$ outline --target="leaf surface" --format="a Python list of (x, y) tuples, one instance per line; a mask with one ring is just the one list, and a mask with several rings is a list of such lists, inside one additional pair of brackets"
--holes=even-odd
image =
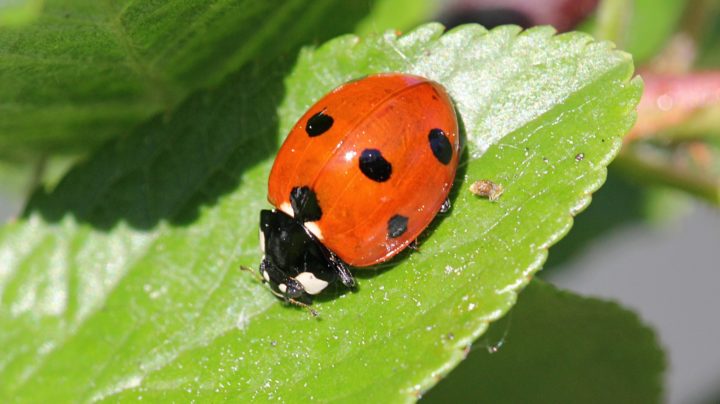
[[(464, 26), (443, 34), (443, 27), (431, 23), (398, 38), (394, 33), (363, 38), (344, 36), (302, 53), (289, 76), (281, 68), (291, 62), (251, 63), (213, 90), (194, 94), (171, 116), (158, 116), (75, 167), (53, 191), (37, 194), (23, 219), (0, 229), (0, 345), (7, 349), (0, 362), (0, 397), (19, 397), (28, 401), (121, 399), (288, 400), (408, 401), (417, 397), (463, 359), (463, 349), (513, 306), (517, 294), (544, 262), (548, 247), (569, 231), (573, 216), (584, 208), (605, 177), (606, 167), (620, 147), (622, 135), (630, 128), (641, 89), (629, 56), (583, 34), (555, 35), (550, 27), (521, 31), (515, 27), (502, 27), (489, 32), (478, 26)], [(256, 267), (260, 259), (257, 237), (258, 210), (266, 206), (266, 182), (273, 155), (291, 125), (311, 103), (336, 86), (361, 75), (385, 71), (399, 71), (423, 75), (444, 84), (455, 101), (465, 132), (466, 150), (452, 195), (453, 211), (437, 219), (421, 240), (420, 251), (405, 253), (383, 271), (355, 270), (360, 285), (357, 292), (324, 296), (315, 302), (320, 319), (279, 302), (239, 265)], [(467, 190), (471, 181), (488, 178), (506, 189), (497, 202), (477, 198)]]

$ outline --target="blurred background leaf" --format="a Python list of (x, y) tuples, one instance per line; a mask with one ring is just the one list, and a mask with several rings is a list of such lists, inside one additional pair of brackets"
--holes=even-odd
[[(228, 74), (257, 59), (271, 60), (300, 45), (322, 40), (326, 31), (336, 35), (344, 32), (358, 21), (352, 17), (366, 12), (371, 2), (351, 2), (329, 21), (324, 18), (338, 2), (330, 0), (253, 1), (225, 2), (177, 0), (166, 2), (139, 2), (127, 0), (118, 2), (46, 1), (36, 20), (19, 27), (0, 27), (0, 116), (0, 157), (32, 158), (49, 153), (88, 151), (114, 136), (128, 133), (135, 125), (158, 113), (169, 113), (193, 90), (216, 85)], [(281, 29), (285, 35), (283, 41), (277, 41), (277, 33)]]
[(685, 0), (606, 0), (600, 2), (597, 20), (585, 28), (593, 31), (597, 37), (613, 40), (621, 48), (631, 53), (638, 64), (646, 62), (660, 51), (667, 43), (681, 19), (687, 3)]
[(422, 401), (429, 403), (464, 402), (519, 403), (646, 403), (661, 402), (664, 364), (664, 355), (652, 330), (642, 323), (635, 314), (613, 303), (597, 299), (581, 297), (566, 291), (561, 291), (542, 281), (533, 280), (523, 292), (513, 310), (500, 321), (494, 323), (485, 335), (475, 343), (467, 359), (453, 373), (453, 377), (440, 382)]
[(2, 0), (0, 3), (0, 27), (18, 27), (29, 23), (35, 20), (41, 12), (43, 6), (44, 0)]

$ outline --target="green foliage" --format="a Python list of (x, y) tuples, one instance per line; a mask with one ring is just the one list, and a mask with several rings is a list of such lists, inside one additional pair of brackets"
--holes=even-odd
[[(430, 387), (463, 358), (463, 349), (513, 306), (517, 293), (545, 260), (548, 248), (570, 229), (573, 215), (581, 211), (604, 180), (606, 171), (632, 121), (642, 84), (634, 79), (631, 57), (579, 33), (555, 36), (549, 27), (527, 30), (507, 26), (488, 32), (478, 26), (465, 26), (444, 34), (440, 25), (430, 24), (397, 38), (393, 33), (365, 38), (344, 36), (301, 54), (290, 75), (291, 59), (270, 58), (249, 62), (213, 89), (193, 94), (171, 114), (155, 116), (125, 137), (117, 139), (74, 168), (54, 190), (36, 194), (23, 219), (0, 229), (0, 344), (7, 353), (0, 363), (0, 397), (15, 397), (25, 401), (118, 399), (215, 400), (230, 398), (240, 401), (252, 399), (383, 401), (411, 400)], [(339, 83), (381, 70), (422, 74), (443, 84), (454, 99), (466, 133), (466, 152), (453, 194), (453, 211), (437, 220), (422, 240), (420, 251), (404, 254), (386, 271), (356, 271), (361, 283), (357, 292), (326, 296), (315, 303), (322, 316), (316, 320), (296, 308), (283, 306), (257, 281), (238, 267), (258, 265), (257, 214), (265, 203), (266, 181), (274, 152), (290, 126), (310, 104)], [(503, 185), (505, 192), (497, 203), (477, 198), (466, 191), (470, 181), (487, 178)], [(179, 78), (190, 69), (167, 66)], [(218, 77), (224, 68), (216, 66), (209, 77)]]
[(360, 13), (365, 12), (372, 2), (349, 2), (340, 13), (332, 12), (339, 2), (332, 0), (245, 0), (229, 2), (174, 0), (166, 2), (121, 0), (123, 1), (47, 2), (34, 23), (18, 28), (0, 28), (0, 156), (12, 152), (15, 157), (27, 157), (48, 152), (80, 152), (90, 150), (109, 138), (123, 133), (156, 113), (170, 111), (193, 90), (218, 84), (228, 74), (257, 59), (271, 60), (309, 41), (322, 40), (347, 31)]
[(688, 2), (684, 0), (634, 0), (627, 13), (628, 18), (624, 39), (620, 43), (621, 48), (631, 53), (635, 59), (637, 63), (645, 62), (660, 51), (666, 44), (678, 25), (683, 14), (684, 9)]
[(440, 7), (442, 0), (377, 0), (367, 17), (360, 23), (354, 33), (360, 35), (379, 34), (387, 30), (398, 30), (403, 31), (412, 28), (420, 23), (428, 20)]
[(697, 23), (700, 27), (702, 35), (699, 42), (699, 59), (697, 64), (700, 69), (710, 69), (720, 67), (720, 5), (716, 2), (706, 2), (698, 4), (702, 7), (700, 14), (701, 18)]
[(606, 0), (600, 2), (596, 19), (585, 24), (584, 30), (592, 31), (597, 38), (613, 40), (622, 49), (632, 54), (635, 62), (640, 64), (646, 62), (661, 50), (667, 43), (678, 24), (681, 18), (687, 2), (683, 0), (635, 0), (631, 1), (619, 0)]
[(17, 27), (31, 22), (35, 20), (40, 12), (44, 2), (43, 0), (5, 0), (0, 3), (0, 27)]
[(427, 395), (427, 402), (474, 402), (481, 396), (483, 402), (500, 403), (644, 403), (661, 402), (662, 373), (665, 367), (664, 356), (652, 331), (640, 322), (635, 314), (612, 303), (596, 299), (580, 297), (534, 280), (528, 286), (511, 312), (502, 320), (494, 324), (483, 338), (475, 344), (467, 360), (458, 367), (447, 381), (443, 381)]

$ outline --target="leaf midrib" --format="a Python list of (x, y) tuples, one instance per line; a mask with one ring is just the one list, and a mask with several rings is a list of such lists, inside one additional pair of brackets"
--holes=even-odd
[[(148, 86), (157, 99), (167, 106), (171, 103), (169, 99), (170, 93), (169, 86), (153, 68), (151, 64), (145, 62), (137, 51), (132, 39), (128, 34), (122, 20), (123, 14), (133, 5), (136, 0), (129, 0), (115, 17), (108, 18), (107, 28), (113, 34), (124, 53), (127, 64)], [(103, 0), (105, 6), (109, 16), (114, 12), (112, 7), (111, 0)]]

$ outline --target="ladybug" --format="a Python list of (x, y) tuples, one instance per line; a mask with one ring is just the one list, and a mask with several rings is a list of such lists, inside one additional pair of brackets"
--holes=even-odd
[(317, 295), (330, 285), (339, 283), (351, 289), (356, 283), (348, 267), (368, 267), (388, 260), (410, 245), (439, 213), (449, 208), (448, 196), (458, 165), (460, 146), (457, 118), (452, 102), (442, 85), (422, 77), (404, 74), (389, 73), (373, 75), (341, 85), (314, 104), (297, 122), (280, 149), (270, 173), (267, 199), (276, 208), (260, 212), (260, 240), (264, 255), (259, 268), (260, 274), (275, 295), (288, 302), (307, 307), (312, 295)]

